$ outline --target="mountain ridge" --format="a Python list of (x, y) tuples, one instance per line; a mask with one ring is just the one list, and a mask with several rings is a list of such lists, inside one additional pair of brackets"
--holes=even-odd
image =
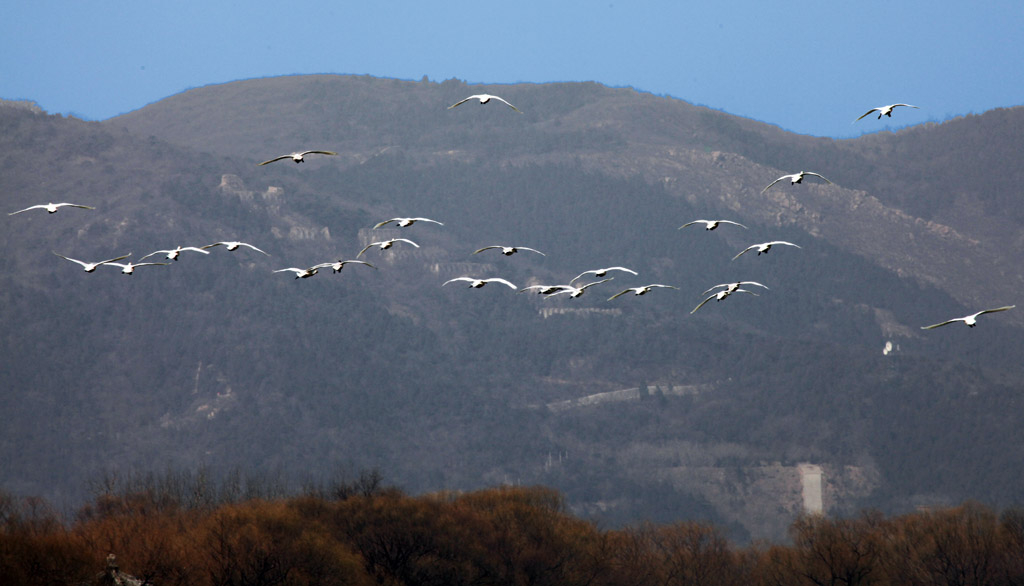
[[(796, 505), (746, 528), (727, 499), (693, 493), (693, 479), (671, 469), (754, 469), (775, 461), (788, 470), (806, 461), (832, 471), (856, 467), (878, 483), (864, 492), (825, 486), (834, 513), (869, 505), (896, 510), (934, 499), (1020, 502), (1015, 404), (1022, 377), (1014, 365), (1024, 347), (1019, 312), (1004, 312), (971, 330), (954, 325), (925, 335), (918, 328), (1019, 290), (1020, 266), (1012, 261), (1020, 208), (986, 211), (1013, 198), (1004, 181), (1012, 176), (1013, 132), (994, 133), (987, 151), (967, 161), (1000, 181), (947, 198), (920, 153), (941, 152), (940, 145), (903, 146), (907, 136), (940, 137), (943, 144), (997, 126), (1013, 130), (1024, 110), (1014, 109), (849, 142), (791, 136), (777, 128), (664, 98), (592, 84), (488, 86), (315, 75), (202, 87), (103, 123), (0, 108), (1, 198), (12, 210), (64, 194), (98, 209), (13, 216), (0, 232), (0, 284), (5, 428), (0, 432), (5, 488), (77, 499), (97, 472), (197, 466), (281, 471), (298, 480), (316, 470), (378, 468), (410, 490), (466, 489), (505, 482), (546, 483), (565, 491), (572, 506), (612, 523), (697, 516), (721, 520), (750, 537), (775, 537)], [(103, 267), (90, 276), (50, 252), (91, 259), (234, 239), (250, 242), (271, 255), (217, 248), (127, 277)], [(587, 269), (616, 264), (637, 270), (574, 299), (440, 284), (454, 276), (502, 276), (519, 285), (561, 283)], [(928, 217), (911, 213), (888, 194), (842, 182), (877, 150), (902, 166), (900, 175), (883, 165), (871, 181), (920, 176)], [(377, 269), (356, 266), (302, 280), (272, 270), (352, 257), (373, 239), (406, 236), (421, 245), (363, 254)], [(536, 407), (624, 389), (712, 385), (715, 393), (650, 393), (635, 401), (589, 405), (555, 414)], [(709, 286), (734, 280), (755, 280), (771, 287), (758, 297), (738, 295), (690, 314)], [(815, 169), (839, 184), (766, 185), (808, 154)], [(448, 112), (447, 106), (481, 88), (500, 94), (525, 112), (468, 103)], [(341, 154), (258, 167), (259, 161), (302, 147), (333, 149)], [(803, 247), (729, 260), (750, 243), (774, 239), (794, 241)], [(403, 215), (433, 217), (446, 224), (373, 230), (379, 221)], [(535, 247), (548, 255), (473, 255), (472, 251), (498, 243)], [(680, 229), (686, 220), (727, 216), (750, 228)], [(607, 301), (610, 294), (650, 281), (681, 288)], [(572, 454), (561, 466), (546, 466), (549, 453)], [(777, 510), (763, 494), (746, 506)]]

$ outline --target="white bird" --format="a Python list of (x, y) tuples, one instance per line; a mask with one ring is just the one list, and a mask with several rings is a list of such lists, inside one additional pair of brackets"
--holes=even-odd
[(409, 239), (401, 238), (393, 238), (388, 240), (370, 243), (357, 254), (357, 258), (363, 254), (370, 248), (377, 245), (381, 251), (391, 248), (395, 242), (402, 241), (410, 244), (419, 249), (419, 245)]
[(10, 213), (7, 215), (13, 215), (34, 209), (44, 209), (51, 214), (56, 213), (60, 207), (73, 207), (85, 209), (94, 210), (94, 207), (70, 203), (52, 203), (34, 205), (15, 212)]
[(650, 284), (650, 285), (625, 289), (621, 292), (614, 295), (608, 299), (610, 301), (622, 295), (632, 292), (637, 296), (644, 295), (649, 292), (654, 288), (667, 288), (678, 289), (678, 287), (661, 284)]
[(699, 223), (705, 224), (705, 230), (715, 230), (720, 224), (724, 223), (736, 225), (746, 229), (747, 227), (734, 221), (724, 220), (710, 220), (701, 219), (692, 221), (680, 226), (680, 229)]
[(477, 279), (468, 277), (452, 278), (441, 285), (443, 286), (455, 281), (464, 281), (469, 282), (469, 288), (480, 288), (491, 282), (495, 282), (503, 284), (515, 290), (516, 286), (507, 280), (500, 278)]
[(636, 275), (638, 274), (634, 271), (625, 267), (615, 266), (616, 267), (611, 267), (593, 270), (585, 271), (572, 279), (569, 284), (571, 284), (585, 275), (589, 274), (593, 274), (597, 277), (604, 277), (608, 272), (613, 270), (627, 272)]
[(740, 281), (742, 282), (725, 283), (713, 286), (701, 294), (707, 294), (720, 287), (724, 287), (727, 292), (731, 293), (739, 289), (740, 286), (745, 285), (753, 285), (769, 289), (767, 286), (756, 282), (748, 281)]
[(966, 316), (949, 320), (928, 326), (921, 327), (921, 329), (929, 330), (955, 322), (959, 321), (962, 322), (969, 327), (974, 327), (979, 316), (987, 313), (998, 312), (1008, 310), (1013, 308), (1016, 306), (1014, 305), (991, 309), (983, 310), (973, 314)]
[(712, 299), (720, 301), (735, 293), (739, 292), (748, 293), (755, 296), (759, 296), (757, 294), (751, 291), (742, 289), (736, 289), (732, 291), (725, 289), (711, 295), (704, 300), (689, 313), (693, 314), (705, 304)]
[(873, 108), (862, 115), (853, 122), (855, 122), (860, 120), (874, 112), (879, 112), (878, 119), (881, 119), (882, 116), (891, 117), (893, 109), (901, 106), (919, 109), (919, 107), (908, 104), (900, 103)]
[(141, 263), (127, 263), (107, 262), (109, 265), (121, 267), (121, 273), (127, 275), (133, 275), (135, 268), (145, 266), (165, 266), (170, 263), (139, 262)]
[(537, 288), (537, 293), (543, 295), (550, 295), (564, 289), (574, 289), (567, 285), (534, 285), (523, 288), (517, 292), (520, 293)]
[(245, 242), (233, 241), (223, 241), (200, 247), (203, 249), (207, 249), (222, 245), (226, 247), (230, 251), (235, 251), (241, 246), (247, 247), (269, 256), (269, 254), (254, 246)]
[(818, 177), (830, 184), (832, 184), (832, 182), (820, 174), (813, 172), (802, 171), (792, 174), (784, 175), (775, 180), (762, 190), (761, 194), (765, 193), (770, 187), (783, 180), (788, 179), (790, 180), (791, 185), (799, 184), (803, 182), (804, 177), (809, 175)]
[(547, 256), (544, 253), (532, 248), (511, 246), (492, 245), (481, 248), (471, 254), (477, 254), (489, 249), (500, 249), (502, 254), (506, 256), (510, 256), (522, 250), (531, 251), (539, 254), (543, 256)]
[(786, 241), (773, 241), (769, 242), (754, 244), (745, 249), (731, 259), (735, 260), (750, 250), (757, 249), (757, 254), (761, 255), (762, 253), (767, 254), (773, 245), (786, 245), (801, 248), (800, 246)]
[(576, 298), (582, 295), (586, 289), (592, 286), (612, 280), (614, 278), (609, 278), (598, 281), (589, 283), (579, 287), (567, 286), (563, 286), (562, 290), (554, 292), (548, 295), (549, 298), (562, 294), (569, 294), (569, 298)]
[(443, 226), (444, 224), (438, 221), (427, 218), (419, 217), (414, 218), (393, 218), (374, 225), (374, 229), (380, 228), (391, 222), (395, 222), (400, 227), (406, 227), (410, 226), (416, 222), (419, 221), (431, 222)]
[(305, 269), (292, 267), (275, 270), (273, 271), (274, 273), (290, 271), (294, 273), (296, 279), (301, 278), (307, 278), (315, 275), (318, 273), (319, 265)]
[(306, 150), (308, 151), (296, 152), (276, 157), (257, 164), (263, 166), (273, 162), (290, 158), (292, 160), (296, 163), (303, 163), (306, 155), (312, 154), (333, 155), (337, 155), (336, 152), (320, 150)]
[(475, 99), (479, 100), (479, 104), (482, 105), (487, 104), (492, 98), (505, 104), (517, 112), (522, 113), (521, 111), (510, 103), (499, 96), (487, 94), (478, 94), (476, 95), (472, 95), (457, 102), (446, 109), (454, 108), (470, 100)]
[(205, 254), (209, 254), (209, 251), (200, 248), (187, 246), (187, 247), (178, 246), (174, 249), (162, 250), (155, 251), (139, 259), (144, 260), (149, 257), (162, 253), (166, 253), (165, 259), (170, 260), (177, 261), (179, 256), (182, 251), (193, 251)]
[(334, 273), (341, 272), (345, 264), (355, 263), (365, 265), (376, 270), (376, 267), (368, 262), (356, 260), (337, 260), (339, 261), (321, 263), (312, 267), (317, 269), (331, 267)]
[(82, 266), (84, 271), (88, 273), (94, 272), (97, 267), (103, 264), (109, 264), (122, 259), (126, 258), (132, 254), (125, 255), (110, 259), (93, 263), (85, 262), (68, 257), (52, 251), (56, 255), (69, 261), (74, 262)]

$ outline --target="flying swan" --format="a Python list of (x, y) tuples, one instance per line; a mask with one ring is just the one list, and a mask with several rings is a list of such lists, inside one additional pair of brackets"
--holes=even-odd
[(680, 226), (680, 229), (699, 223), (705, 224), (705, 230), (711, 231), (716, 229), (721, 223), (736, 225), (746, 229), (747, 227), (739, 223), (728, 220), (710, 220), (700, 219), (692, 221)]
[(532, 248), (511, 246), (492, 245), (481, 248), (471, 254), (477, 254), (486, 250), (493, 249), (500, 249), (502, 254), (506, 256), (510, 256), (522, 250), (531, 251), (539, 254), (543, 256), (547, 256), (544, 253)]
[(1004, 311), (1014, 308), (1015, 304), (1010, 306), (1005, 306), (993, 309), (988, 309), (966, 316), (952, 319), (932, 325), (921, 327), (921, 329), (928, 330), (940, 327), (951, 323), (960, 321), (969, 327), (975, 327), (977, 318), (981, 315), (989, 313)]
[(91, 263), (73, 259), (52, 251), (56, 255), (67, 260), (78, 264), (82, 266), (84, 271), (88, 273), (91, 273), (95, 271), (97, 267), (103, 264), (108, 264), (127, 258), (132, 253), (107, 260)]
[(296, 152), (276, 157), (258, 164), (258, 166), (266, 165), (273, 162), (290, 158), (292, 160), (296, 163), (303, 163), (306, 155), (312, 154), (333, 155), (337, 155), (337, 153), (332, 151), (316, 150), (306, 150), (308, 151)]
[(382, 251), (391, 248), (395, 242), (405, 242), (410, 244), (419, 249), (419, 245), (409, 239), (401, 238), (393, 238), (388, 240), (370, 243), (357, 254), (357, 258), (363, 254), (371, 247), (376, 246)]
[(427, 218), (419, 217), (414, 218), (394, 218), (380, 222), (372, 227), (375, 229), (380, 228), (394, 221), (399, 227), (408, 227), (418, 221), (431, 222), (443, 226), (444, 224), (438, 221)]
[(9, 213), (10, 216), (34, 209), (44, 209), (51, 214), (56, 213), (60, 207), (72, 207), (93, 210), (96, 208), (89, 206), (70, 203), (52, 203), (34, 205), (15, 212)]
[(855, 120), (854, 122), (858, 121), (875, 112), (879, 112), (878, 119), (881, 119), (882, 116), (891, 117), (893, 109), (901, 106), (919, 109), (919, 107), (908, 104), (900, 103), (873, 108)]
[(442, 286), (446, 285), (449, 283), (457, 281), (464, 281), (469, 282), (469, 288), (481, 288), (491, 282), (495, 282), (503, 284), (515, 290), (516, 286), (507, 280), (500, 278), (477, 279), (469, 277), (460, 277), (451, 279), (442, 284)]
[(475, 95), (472, 95), (457, 102), (446, 109), (452, 109), (470, 100), (475, 99), (479, 100), (479, 104), (482, 105), (487, 104), (492, 98), (505, 104), (517, 112), (522, 113), (520, 110), (499, 96), (487, 94), (479, 94)]
[(767, 254), (774, 245), (786, 245), (801, 248), (800, 246), (786, 241), (773, 241), (769, 242), (754, 244), (745, 249), (731, 259), (735, 260), (750, 250), (757, 249), (757, 254), (761, 255), (762, 253)]
[(649, 292), (654, 288), (667, 288), (678, 289), (678, 287), (661, 284), (650, 284), (650, 285), (632, 288), (628, 288), (614, 295), (607, 300), (610, 301), (630, 292), (632, 292), (637, 296), (644, 295)]
[(772, 186), (781, 181), (788, 179), (790, 180), (791, 185), (800, 184), (806, 175), (817, 176), (832, 185), (832, 182), (820, 174), (813, 172), (802, 171), (792, 174), (784, 175), (775, 180), (762, 190), (761, 194), (765, 193)]

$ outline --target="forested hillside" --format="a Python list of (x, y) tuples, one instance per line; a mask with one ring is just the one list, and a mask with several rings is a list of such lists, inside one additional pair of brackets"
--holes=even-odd
[[(487, 87), (524, 111), (522, 115), (500, 104), (447, 106), (480, 89), (456, 82), (404, 82), (366, 77), (315, 76), (246, 81), (193, 90), (107, 122), (90, 123), (14, 107), (0, 108), (0, 197), (9, 212), (53, 200), (96, 207), (6, 216), (0, 235), (0, 299), (3, 488), (77, 506), (87, 497), (90, 482), (111, 471), (238, 469), (279, 475), (295, 485), (341, 471), (377, 468), (406, 491), (471, 490), (502, 484), (543, 484), (562, 491), (571, 510), (609, 524), (707, 518), (739, 537), (781, 537), (802, 506), (797, 466), (808, 462), (824, 469), (824, 508), (842, 514), (873, 505), (889, 512), (974, 499), (999, 507), (1021, 502), (1019, 394), (1024, 386), (1021, 308), (980, 318), (977, 329), (955, 324), (927, 332), (921, 326), (1014, 302), (1022, 280), (1020, 206), (1008, 181), (1021, 173), (1005, 152), (1019, 147), (1022, 110), (1012, 109), (843, 142), (805, 137), (681, 102), (593, 84)], [(238, 239), (266, 251), (218, 246), (123, 275), (108, 265), (89, 273), (52, 253), (90, 261)], [(564, 284), (585, 271), (614, 266), (631, 268), (576, 298), (516, 292), (495, 282), (477, 290), (448, 279), (501, 277), (517, 285)], [(366, 245), (389, 238), (408, 238), (385, 252), (372, 247), (337, 274), (326, 268), (307, 280), (278, 270), (355, 257)], [(736, 294), (691, 313), (713, 285), (741, 280), (761, 282), (756, 296)], [(834, 182), (776, 186), (760, 193), (775, 177), (802, 169), (818, 171)], [(258, 166), (259, 161), (308, 147), (340, 153)], [(726, 218), (743, 224), (709, 230), (681, 225), (696, 218)], [(736, 257), (746, 246), (773, 239), (799, 244)], [(395, 216), (434, 218), (405, 228), (372, 226)], [(616, 292), (652, 283), (678, 286), (609, 300)], [(476, 249), (497, 244), (536, 248), (510, 256)], [(952, 181), (967, 167), (987, 182)]]

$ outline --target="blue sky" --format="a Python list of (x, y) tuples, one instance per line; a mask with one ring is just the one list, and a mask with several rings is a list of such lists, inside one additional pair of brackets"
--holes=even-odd
[[(91, 2), (43, 1), (6, 3), (0, 21), (0, 98), (33, 100), (48, 111), (101, 121), (191, 88), (241, 79), (304, 73), (348, 73), (417, 80), (426, 75), (437, 82), (454, 77), (472, 83), (591, 81), (674, 97), (807, 134), (841, 137), (915, 124), (1024, 103), (1024, 2), (1016, 0), (971, 3), (947, 1), (861, 2), (734, 0), (696, 2), (649, 0), (588, 2), (580, 0), (444, 2), (381, 0), (374, 2), (263, 1), (153, 2), (148, 0)], [(898, 101), (918, 105), (922, 110), (898, 109), (892, 120), (851, 122), (869, 108)]]

